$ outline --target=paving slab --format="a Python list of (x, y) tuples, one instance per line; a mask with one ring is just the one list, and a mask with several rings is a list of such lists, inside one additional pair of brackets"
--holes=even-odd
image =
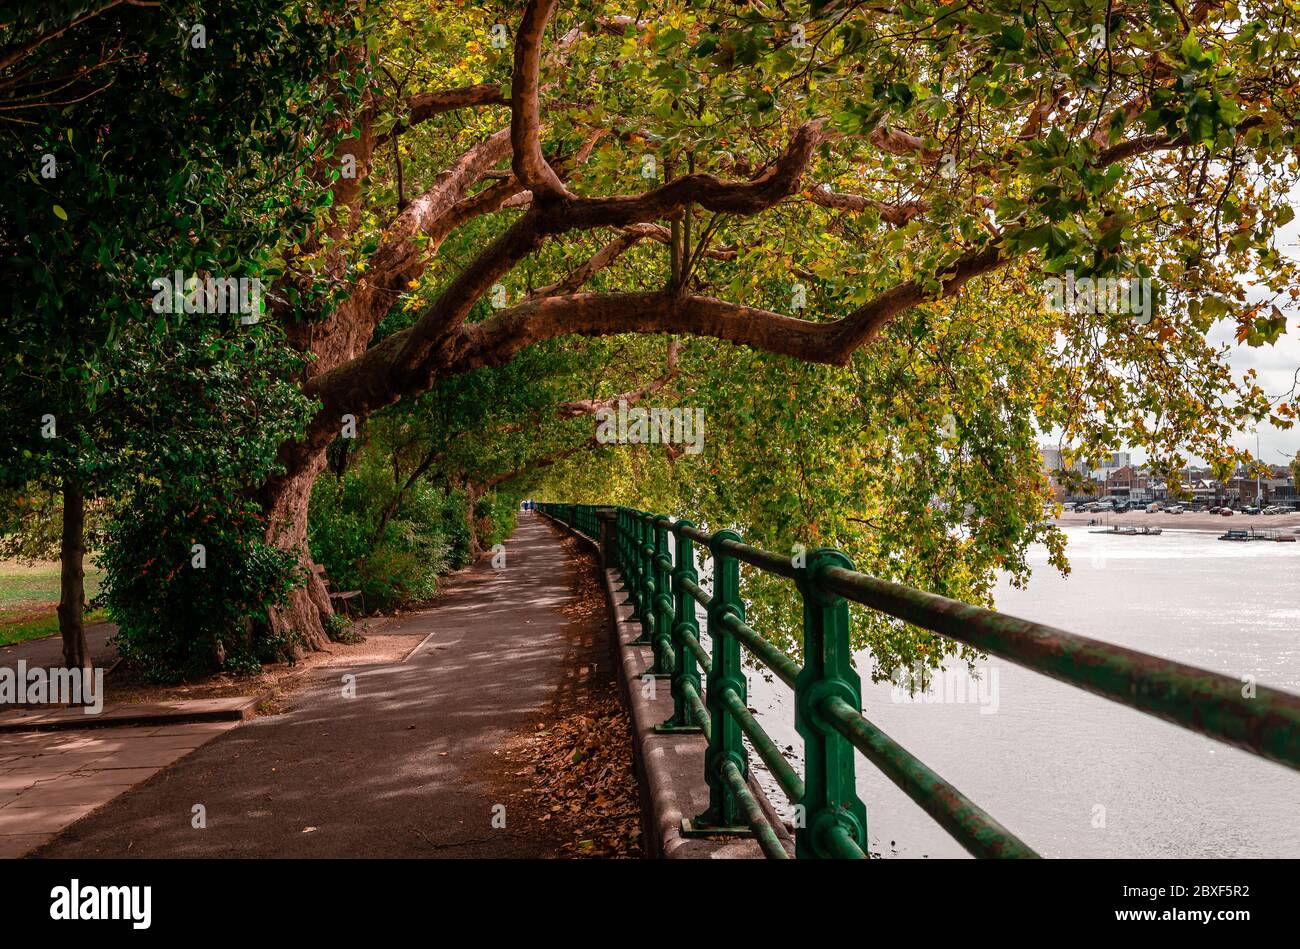
[[(122, 728), (111, 731), (46, 732), (0, 735), (0, 746), (17, 753), (0, 773), (0, 857), (18, 857), (48, 842), (54, 834), (82, 818), (219, 734), (239, 726), (239, 721), (215, 724), (171, 725), (167, 735), (155, 735), (156, 728)], [(185, 728), (195, 729), (187, 736)]]
[(56, 832), (86, 815), (94, 808), (90, 805), (48, 805), (18, 806), (21, 797), (0, 809), (0, 840), (9, 835), (29, 836), (35, 834)]
[[(100, 806), (121, 793), (131, 786), (131, 782), (110, 784), (106, 783), (91, 783), (61, 782), (55, 781), (23, 794), (23, 799), (38, 799), (42, 806), (60, 806), (79, 805)], [(36, 805), (26, 805), (19, 801), (13, 801), (11, 806), (17, 813)], [(6, 813), (5, 809), (0, 809), (0, 814)]]
[(0, 774), (0, 792), (25, 789), (37, 783), (39, 775), (30, 771), (23, 772), (11, 772)]
[(148, 703), (128, 703), (105, 706), (99, 714), (88, 714), (81, 708), (15, 710), (0, 715), (0, 733), (54, 730), (78, 730), (87, 728), (177, 724), (182, 723), (240, 721), (252, 717), (264, 695)]
[(51, 833), (37, 834), (22, 834), (0, 835), (0, 859), (9, 859), (22, 856), (28, 852), (51, 840), (55, 836)]

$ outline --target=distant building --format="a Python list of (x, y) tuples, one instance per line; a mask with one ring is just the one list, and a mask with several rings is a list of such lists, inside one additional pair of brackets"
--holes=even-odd
[(1040, 445), (1041, 470), (1048, 476), (1053, 497), (1057, 501), (1064, 501), (1067, 497), (1079, 493), (1063, 485), (1060, 475), (1066, 471), (1072, 471), (1082, 478), (1089, 478), (1092, 474), (1086, 462), (1079, 460), (1067, 468), (1063, 450), (1057, 447)]
[(1230, 501), (1243, 504), (1257, 504), (1264, 506), (1286, 499), (1293, 499), (1295, 495), (1294, 487), (1289, 478), (1258, 478), (1242, 476), (1230, 479), (1226, 486), (1226, 492)]
[(1129, 464), (1109, 469), (1104, 481), (1106, 496), (1129, 501), (1143, 501), (1148, 499), (1150, 494), (1150, 476), (1146, 473)]

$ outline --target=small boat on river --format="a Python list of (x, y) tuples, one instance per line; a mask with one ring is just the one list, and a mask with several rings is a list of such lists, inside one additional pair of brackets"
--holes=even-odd
[(1163, 532), (1161, 527), (1139, 527), (1132, 525), (1116, 525), (1100, 530), (1089, 531), (1093, 534), (1100, 534), (1124, 536), (1158, 536)]

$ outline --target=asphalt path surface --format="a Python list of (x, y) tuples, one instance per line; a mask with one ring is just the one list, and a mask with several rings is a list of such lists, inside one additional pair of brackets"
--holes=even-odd
[[(573, 675), (572, 620), (561, 611), (573, 605), (576, 561), (563, 551), (557, 531), (535, 516), (524, 514), (506, 546), (506, 567), (494, 570), (488, 557), (457, 576), (433, 609), (400, 618), (405, 631), (432, 634), (405, 663), (321, 671), (290, 702), (286, 713), (255, 720), (220, 736), (64, 831), (36, 855), (53, 857), (553, 857), (558, 829), (509, 810), (501, 815), (502, 785), (512, 780), (498, 751), (509, 737), (536, 727), (540, 712)], [(345, 697), (351, 679), (355, 675), (355, 697)], [(195, 827), (200, 812), (207, 826)]]

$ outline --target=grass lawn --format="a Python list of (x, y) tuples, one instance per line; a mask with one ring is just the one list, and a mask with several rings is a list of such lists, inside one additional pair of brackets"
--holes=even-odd
[[(59, 631), (56, 610), (59, 597), (59, 567), (57, 563), (44, 562), (25, 564), (14, 561), (0, 561), (0, 646), (12, 644), (55, 634)], [(97, 593), (103, 571), (88, 567), (85, 581), (87, 599)], [(102, 611), (96, 611), (86, 616), (87, 624), (102, 621), (106, 618)]]

